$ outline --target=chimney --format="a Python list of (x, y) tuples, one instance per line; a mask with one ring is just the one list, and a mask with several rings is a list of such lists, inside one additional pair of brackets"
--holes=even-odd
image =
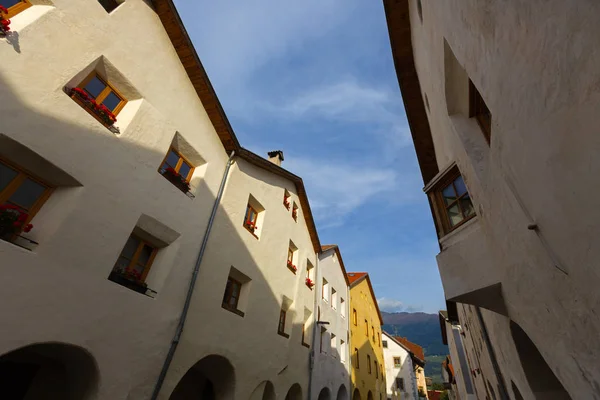
[(284, 158), (283, 151), (279, 150), (274, 151), (268, 152), (269, 160), (270, 161), (280, 167), (283, 160), (284, 162)]

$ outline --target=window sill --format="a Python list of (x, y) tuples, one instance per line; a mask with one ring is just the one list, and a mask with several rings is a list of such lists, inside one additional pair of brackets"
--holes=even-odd
[(0, 237), (0, 240), (2, 240), (13, 245), (31, 252), (35, 250), (39, 243), (27, 238), (20, 235), (6, 237)]
[[(108, 278), (108, 280), (127, 288), (133, 291), (141, 294), (146, 295), (149, 290), (146, 285), (127, 279), (115, 272), (111, 272)], [(148, 296), (151, 297), (153, 296)]]
[(314, 283), (313, 285), (310, 285), (306, 284), (307, 287), (312, 291), (314, 287)]
[(102, 119), (99, 115), (90, 108), (91, 107), (74, 92), (72, 88), (65, 87), (64, 90), (67, 95), (76, 103), (89, 114), (93, 117), (102, 125), (111, 132), (116, 135), (120, 134), (120, 129), (113, 124), (109, 124)]
[(181, 182), (174, 179), (170, 179), (164, 172), (159, 170), (159, 172), (165, 179), (191, 199), (195, 198), (194, 194), (191, 193), (191, 188), (189, 184), (185, 185)]
[(451, 246), (460, 240), (461, 235), (464, 231), (468, 231), (476, 227), (476, 223), (478, 220), (477, 215), (474, 216), (465, 221), (443, 236), (439, 238), (439, 242), (443, 250)]
[(303, 342), (302, 345), (303, 346), (310, 349), (310, 345), (306, 343)]
[(297, 273), (297, 269), (294, 269), (293, 267), (288, 264), (287, 263), (287, 268), (295, 274)]
[(258, 240), (259, 238), (254, 232), (253, 230), (244, 224), (243, 225), (244, 229), (245, 229), (250, 233), (251, 233), (252, 236)]
[(284, 332), (277, 331), (279, 332), (277, 332), (278, 334), (279, 335), (287, 339), (289, 339), (289, 334), (287, 334)]
[(224, 303), (222, 303), (222, 308), (235, 314), (243, 318), (245, 315), (245, 313)]

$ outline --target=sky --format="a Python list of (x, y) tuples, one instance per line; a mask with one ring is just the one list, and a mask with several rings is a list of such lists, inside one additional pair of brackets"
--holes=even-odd
[(270, 150), (283, 150), (285, 159), (282, 166), (303, 178), (322, 244), (339, 244), (347, 271), (368, 271), (381, 309), (390, 312), (410, 311), (436, 312), (446, 307), (435, 258), (439, 248), (410, 134), (394, 69), (382, 0), (228, 0), (175, 0), (176, 6), (241, 145), (263, 156)]

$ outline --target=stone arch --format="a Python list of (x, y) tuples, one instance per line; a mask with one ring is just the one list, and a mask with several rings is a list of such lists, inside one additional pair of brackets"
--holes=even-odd
[(342, 383), (339, 388), (337, 393), (336, 400), (349, 400), (347, 388)]
[(249, 400), (275, 400), (276, 396), (275, 394), (274, 385), (269, 381), (263, 381), (257, 386), (250, 396)]
[(360, 391), (356, 388), (353, 393), (353, 395), (352, 400), (361, 400), (361, 398)]
[(181, 379), (168, 399), (173, 400), (183, 400), (191, 398), (195, 398), (205, 400), (223, 400), (233, 398), (235, 390), (235, 373), (232, 364), (224, 357), (217, 355), (210, 355), (205, 357), (192, 366)]
[(326, 387), (324, 387), (320, 392), (318, 398), (318, 400), (331, 400), (331, 394), (330, 390)]
[(533, 342), (522, 328), (518, 324), (511, 320), (510, 323), (510, 331), (517, 350), (522, 367), (531, 389), (534, 394), (536, 399), (557, 400), (571, 400), (570, 396), (548, 365), (539, 351)]
[(292, 385), (286, 395), (285, 400), (302, 400), (302, 391), (301, 386), (297, 383), (293, 385)]
[(86, 350), (78, 346), (55, 342), (30, 344), (0, 356), (0, 386), (2, 390), (2, 398), (11, 399), (30, 399), (49, 400), (53, 399), (80, 400), (87, 399), (96, 394), (99, 377), (99, 371), (94, 357)]
[(367, 396), (367, 400), (373, 400), (373, 395), (371, 391), (369, 389)]

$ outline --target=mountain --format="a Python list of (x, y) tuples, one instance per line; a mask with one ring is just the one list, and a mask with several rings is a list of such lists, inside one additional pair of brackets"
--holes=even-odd
[(381, 312), (384, 321), (383, 330), (392, 335), (397, 336), (405, 337), (410, 341), (415, 343), (423, 347), (426, 358), (425, 374), (433, 379), (434, 382), (441, 382), (441, 357), (435, 357), (448, 355), (448, 347), (442, 343), (441, 334), (438, 315), (419, 312), (415, 313), (402, 312), (396, 313)]

